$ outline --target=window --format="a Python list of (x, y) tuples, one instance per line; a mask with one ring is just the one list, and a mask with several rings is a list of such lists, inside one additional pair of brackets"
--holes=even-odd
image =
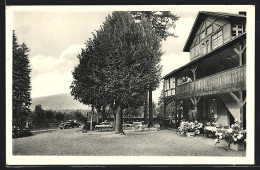
[(212, 26), (211, 26), (207, 28), (207, 35), (210, 35), (211, 34), (213, 29), (212, 30)]
[(210, 42), (211, 41), (207, 40), (201, 44), (202, 53), (205, 54), (209, 52), (210, 50)]
[(222, 30), (220, 31), (214, 35), (212, 37), (212, 49), (214, 49), (223, 44)]
[(243, 32), (243, 25), (233, 25), (232, 28), (232, 36), (237, 36), (242, 34)]

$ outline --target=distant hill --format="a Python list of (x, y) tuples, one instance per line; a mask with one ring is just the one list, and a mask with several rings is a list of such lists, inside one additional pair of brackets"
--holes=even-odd
[(36, 105), (39, 104), (41, 105), (44, 110), (50, 109), (53, 110), (90, 110), (90, 107), (86, 105), (84, 105), (78, 101), (73, 99), (73, 98), (70, 94), (66, 93), (68, 94), (61, 94), (46, 96), (42, 97), (32, 98), (32, 103), (30, 107), (32, 111), (34, 110)]

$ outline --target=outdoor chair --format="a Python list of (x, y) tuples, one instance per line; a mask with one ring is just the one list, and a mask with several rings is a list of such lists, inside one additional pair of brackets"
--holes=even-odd
[(140, 125), (135, 125), (135, 131), (148, 131), (149, 130), (149, 126), (146, 124), (138, 124)]

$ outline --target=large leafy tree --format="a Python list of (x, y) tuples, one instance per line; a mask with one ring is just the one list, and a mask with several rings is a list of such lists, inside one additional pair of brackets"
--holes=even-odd
[(17, 38), (13, 30), (13, 85), (12, 83), (13, 89), (13, 116), (16, 121), (16, 125), (20, 126), (22, 122), (26, 119), (27, 116), (30, 111), (29, 108), (31, 104), (31, 98), (30, 94), (31, 90), (30, 79), (30, 73), (31, 71), (29, 57), (28, 59), (29, 54), (29, 50), (26, 45), (27, 44), (23, 43), (19, 46)]
[(155, 31), (152, 29), (152, 25), (146, 19), (142, 19), (141, 24), (137, 24), (132, 16), (127, 12), (114, 12), (112, 16), (107, 21), (104, 26), (104, 29), (107, 35), (109, 35), (111, 44), (110, 53), (109, 57), (106, 58), (109, 66), (107, 71), (110, 75), (108, 78), (108, 91), (111, 92), (114, 97), (115, 105), (117, 109), (116, 113), (116, 133), (122, 133), (122, 109), (130, 106), (131, 101), (136, 101), (140, 96), (144, 96), (147, 86), (150, 84), (158, 85), (160, 77), (160, 66), (159, 64), (162, 53), (160, 49), (161, 48), (160, 39), (156, 35)]
[(135, 104), (142, 98), (147, 90), (148, 84), (158, 84), (160, 77), (160, 67), (159, 63), (162, 53), (160, 50), (161, 47), (160, 40), (153, 29), (151, 24), (144, 19), (142, 20), (142, 24), (137, 24), (132, 16), (129, 12), (113, 12), (112, 16), (109, 15), (100, 30), (94, 35), (93, 40), (89, 40), (86, 44), (86, 49), (83, 49), (79, 57), (80, 63), (75, 69), (73, 73), (74, 80), (71, 86), (72, 90), (71, 94), (78, 100), (86, 104), (90, 104), (96, 106), (104, 101), (108, 104), (109, 103), (111, 107), (116, 113), (116, 133), (123, 133), (122, 125), (123, 115), (123, 109)]
[[(156, 33), (157, 37), (162, 41), (167, 39), (167, 37), (172, 36), (176, 37), (176, 35), (171, 31), (176, 27), (175, 23), (179, 18), (179, 17), (169, 11), (131, 11), (131, 13), (134, 17), (136, 21), (137, 22), (142, 23), (141, 21), (145, 19), (147, 21), (151, 24), (153, 29)], [(152, 91), (156, 89), (158, 86), (158, 81), (153, 81), (155, 82), (149, 82), (149, 84), (147, 88), (149, 92), (149, 126), (153, 126), (153, 117), (152, 98)], [(147, 111), (147, 101), (145, 101), (144, 118), (146, 121), (148, 116)], [(157, 64), (158, 60), (152, 61), (153, 58), (151, 58), (151, 62), (155, 64)], [(156, 56), (153, 57), (156, 58)]]

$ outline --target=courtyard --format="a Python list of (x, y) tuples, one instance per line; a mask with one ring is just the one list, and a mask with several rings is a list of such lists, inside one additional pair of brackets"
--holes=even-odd
[(209, 138), (205, 138), (202, 136), (190, 137), (192, 138), (183, 137), (171, 130), (161, 130), (151, 129), (148, 131), (136, 131), (133, 129), (124, 130), (126, 135), (121, 135), (117, 134), (113, 131), (89, 131), (86, 133), (82, 133), (82, 128), (74, 128), (70, 129), (59, 129), (49, 132), (36, 134), (32, 136), (13, 139), (13, 155), (39, 155), (56, 156), (60, 155), (67, 156), (221, 156), (225, 157), (232, 156), (241, 157), (246, 155), (246, 151), (234, 151), (229, 149), (224, 141), (222, 141), (215, 145), (214, 139)]

